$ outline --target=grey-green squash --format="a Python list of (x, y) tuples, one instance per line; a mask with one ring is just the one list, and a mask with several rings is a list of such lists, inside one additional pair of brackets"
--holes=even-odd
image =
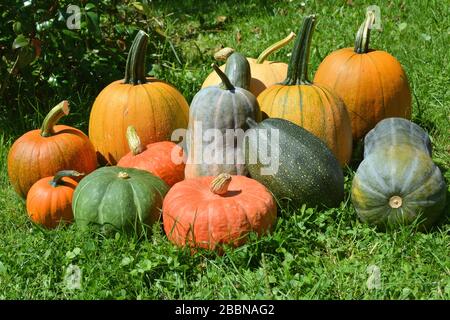
[(383, 230), (417, 222), (419, 229), (427, 229), (438, 221), (445, 210), (447, 187), (439, 168), (433, 163), (431, 156), (431, 145), (429, 137), (423, 129), (407, 120), (396, 118), (389, 118), (382, 121), (368, 133), (365, 139), (365, 157), (359, 166), (352, 181), (351, 198), (359, 218), (365, 223)]
[(187, 160), (185, 168), (185, 178), (192, 178), (202, 176), (214, 176), (224, 173), (236, 175), (246, 175), (245, 161), (239, 156), (242, 154), (241, 147), (236, 138), (237, 130), (241, 129), (243, 133), (248, 127), (245, 119), (250, 118), (260, 122), (261, 113), (255, 96), (247, 90), (233, 85), (228, 77), (214, 63), (213, 67), (222, 80), (222, 84), (201, 89), (194, 97), (190, 106), (188, 130), (186, 137), (186, 144)]
[(86, 176), (76, 188), (73, 196), (72, 207), (76, 224), (82, 228), (90, 226), (98, 227), (101, 232), (108, 233), (115, 231), (121, 231), (127, 233), (141, 234), (147, 231), (150, 226), (160, 218), (163, 199), (169, 188), (164, 181), (148, 172), (133, 168), (111, 167), (103, 167)]
[(251, 177), (265, 185), (279, 201), (290, 200), (296, 205), (306, 204), (307, 206), (334, 207), (338, 206), (344, 197), (344, 179), (342, 170), (338, 161), (322, 140), (301, 127), (287, 120), (275, 118), (270, 118), (258, 123), (249, 118), (248, 122), (252, 130), (246, 131), (246, 164)]

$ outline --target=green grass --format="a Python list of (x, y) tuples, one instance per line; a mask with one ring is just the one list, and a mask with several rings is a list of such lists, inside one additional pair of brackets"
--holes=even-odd
[[(321, 212), (312, 208), (290, 208), (281, 211), (275, 229), (271, 235), (258, 239), (253, 236), (247, 244), (237, 249), (227, 249), (223, 256), (205, 252), (194, 254), (174, 247), (166, 239), (160, 225), (155, 225), (149, 239), (137, 239), (118, 235), (109, 239), (94, 233), (84, 233), (71, 226), (49, 231), (33, 225), (28, 219), (23, 202), (15, 194), (9, 184), (6, 172), (6, 156), (13, 139), (28, 129), (38, 126), (43, 116), (38, 114), (18, 119), (19, 124), (0, 123), (5, 133), (0, 136), (0, 299), (7, 299), (222, 299), (273, 299), (450, 299), (450, 223), (448, 217), (436, 228), (427, 233), (417, 232), (413, 226), (385, 233), (378, 232), (359, 222), (348, 195), (353, 171), (346, 171), (346, 199), (339, 208)], [(214, 1), (203, 1), (204, 9), (193, 9), (187, 0), (174, 9), (160, 5), (158, 14), (174, 12), (165, 22), (166, 33), (177, 43), (177, 48), (183, 48), (177, 41), (184, 41), (186, 48), (190, 48), (194, 39), (205, 55), (193, 56), (183, 65), (162, 66), (156, 73), (177, 86), (190, 101), (209, 70), (212, 59), (208, 54), (219, 45), (230, 46), (254, 58), (269, 44), (298, 29), (304, 14), (318, 13), (318, 21), (311, 54), (310, 69), (311, 76), (323, 58), (334, 49), (352, 45), (355, 32), (364, 17), (364, 8), (374, 2), (350, 5), (345, 1), (326, 2), (296, 1), (262, 1), (228, 1), (213, 5)], [(389, 51), (402, 63), (409, 78), (414, 95), (413, 120), (429, 131), (433, 141), (433, 159), (441, 168), (450, 186), (450, 118), (450, 54), (448, 48), (450, 37), (450, 7), (441, 1), (380, 1), (384, 31), (372, 33), (372, 47)], [(75, 116), (65, 121), (86, 129), (90, 105), (100, 88), (87, 88), (85, 92), (75, 92), (72, 97), (54, 97), (55, 102), (68, 98), (72, 103)], [(70, 289), (66, 284), (66, 271), (70, 264), (78, 266), (82, 273), (81, 289)], [(373, 264), (380, 269), (381, 282), (379, 289), (369, 289), (366, 282)], [(229, 18), (220, 30), (214, 31), (215, 16), (225, 15)], [(48, 110), (32, 97), (24, 97), (18, 102), (35, 104), (37, 110)], [(288, 61), (289, 46), (273, 55), (273, 59)], [(235, 38), (238, 30), (243, 38), (239, 44)], [(189, 53), (187, 49), (178, 53), (184, 57)], [(398, 26), (402, 23), (408, 24), (402, 31)]]

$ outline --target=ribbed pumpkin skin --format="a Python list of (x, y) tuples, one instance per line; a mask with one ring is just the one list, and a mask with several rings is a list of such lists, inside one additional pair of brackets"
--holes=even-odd
[[(353, 204), (361, 220), (371, 225), (384, 229), (390, 226), (396, 226), (402, 224), (410, 224), (422, 213), (421, 220), (426, 219), (421, 224), (421, 228), (426, 228), (434, 224), (439, 218), (445, 206), (447, 188), (439, 168), (433, 162), (425, 151), (403, 144), (377, 149), (366, 157), (360, 165), (354, 177), (351, 194)], [(402, 198), (402, 204), (400, 208), (390, 207), (389, 202), (394, 195)]]
[[(118, 230), (123, 232), (140, 234), (160, 218), (160, 211), (163, 199), (169, 188), (161, 179), (145, 171), (131, 168), (111, 167), (104, 167), (95, 171), (83, 179), (75, 190), (72, 205), (76, 224), (83, 228), (90, 225), (98, 226), (102, 232), (107, 233)], [(130, 178), (119, 178), (121, 172), (128, 174)]]
[(94, 147), (85, 134), (79, 130), (65, 125), (57, 125), (53, 127), (55, 132), (52, 136), (46, 137), (41, 137), (41, 130), (33, 130), (26, 133), (14, 142), (8, 154), (8, 173), (10, 181), (16, 192), (24, 199), (33, 184), (42, 178), (52, 176), (59, 171), (67, 169), (71, 169), (88, 174), (97, 168), (97, 161)]
[(170, 140), (172, 134), (175, 129), (187, 127), (189, 107), (184, 97), (172, 85), (153, 78), (147, 78), (147, 83), (138, 85), (124, 84), (122, 80), (115, 81), (103, 89), (95, 101), (91, 111), (89, 125), (89, 136), (98, 154), (99, 162), (103, 164), (114, 164), (129, 151), (125, 134), (128, 126), (133, 125), (136, 129), (143, 145), (161, 141)]
[[(281, 82), (285, 79), (287, 72), (288, 67), (286, 63), (270, 61), (265, 61), (262, 63), (256, 63), (257, 60), (252, 58), (247, 58), (250, 65), (251, 74), (251, 78), (249, 91), (253, 93), (256, 97), (257, 96), (268, 87), (277, 83)], [(217, 85), (221, 83), (219, 76), (213, 71), (205, 80), (202, 85), (202, 88)], [(224, 72), (226, 65), (226, 63), (219, 68)]]
[[(344, 199), (344, 179), (342, 170), (336, 158), (322, 141), (304, 129), (287, 120), (269, 118), (251, 128), (257, 130), (266, 129), (270, 134), (270, 130), (278, 130), (279, 137), (279, 164), (278, 171), (272, 175), (263, 175), (260, 168), (267, 167), (259, 162), (256, 164), (249, 162), (249, 159), (259, 159), (258, 154), (259, 150), (256, 141), (257, 135), (249, 135), (248, 152), (246, 159), (247, 167), (251, 177), (266, 186), (279, 200), (290, 199), (297, 205), (306, 204), (312, 207), (316, 206), (335, 207)], [(271, 137), (265, 138), (266, 134), (258, 134), (258, 143), (266, 144), (270, 154), (275, 151), (278, 146), (271, 144)]]
[(319, 66), (314, 78), (315, 83), (331, 88), (334, 92), (342, 98), (349, 112), (351, 122), (353, 139), (358, 141), (381, 120), (390, 117), (402, 117), (410, 120), (411, 114), (411, 95), (407, 77), (399, 62), (387, 52), (374, 50), (361, 54), (355, 53), (353, 48), (345, 48), (336, 51), (327, 56)]
[(176, 154), (181, 159), (183, 159), (183, 149), (174, 143), (169, 141), (164, 141), (147, 145), (142, 153), (135, 155), (131, 152), (121, 158), (117, 164), (117, 166), (122, 167), (134, 168), (147, 171), (164, 180), (169, 186), (173, 186), (177, 182), (184, 180), (184, 175), (185, 165), (182, 161), (180, 164), (172, 162), (172, 153)]
[(351, 158), (352, 148), (352, 141), (350, 120), (345, 106), (340, 98), (326, 88), (314, 84), (312, 85), (296, 85), (292, 86), (280, 85), (275, 85), (270, 87), (261, 93), (258, 97), (258, 101), (260, 105), (263, 117), (280, 118), (288, 120), (304, 128), (325, 142), (328, 147), (332, 151), (339, 161), (341, 165), (347, 164)]
[(163, 220), (165, 233), (170, 241), (179, 246), (186, 246), (210, 249), (217, 249), (224, 244), (239, 246), (245, 243), (248, 233), (252, 231), (256, 232), (260, 235), (271, 230), (277, 216), (276, 205), (272, 196), (264, 186), (252, 179), (242, 176), (233, 176), (227, 193), (223, 195), (214, 194), (210, 190), (210, 185), (214, 177), (203, 177), (185, 180), (175, 185), (169, 192), (164, 200), (163, 209)]
[(47, 177), (39, 180), (30, 188), (26, 202), (27, 212), (31, 220), (48, 228), (55, 228), (62, 222), (69, 223), (73, 221), (72, 204), (72, 198), (74, 190), (77, 185), (76, 181), (67, 177), (62, 178), (61, 184), (55, 187), (49, 184), (54, 177)]
[[(226, 129), (247, 129), (246, 119), (249, 118), (259, 121), (261, 117), (259, 106), (253, 94), (244, 89), (237, 87), (233, 90), (226, 90), (216, 86), (212, 86), (200, 90), (194, 97), (190, 107), (188, 132), (186, 136), (188, 160), (186, 164), (185, 173), (185, 178), (192, 178), (202, 176), (213, 176), (222, 173), (246, 175), (245, 163), (239, 164), (236, 161), (232, 164), (217, 164), (217, 162), (210, 164), (206, 163), (203, 158), (204, 149), (210, 144), (210, 140), (203, 143), (200, 139), (196, 139), (197, 131), (195, 125), (196, 121), (200, 123), (203, 133), (209, 129), (219, 129), (225, 138)], [(235, 146), (233, 139), (233, 145), (227, 146), (224, 138), (223, 145), (228, 150), (232, 150)], [(237, 159), (237, 155), (240, 151), (236, 149), (235, 156), (235, 160)]]

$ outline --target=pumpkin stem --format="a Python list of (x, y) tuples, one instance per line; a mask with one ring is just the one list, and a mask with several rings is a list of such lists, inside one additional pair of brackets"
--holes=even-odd
[(273, 44), (267, 48), (261, 53), (257, 59), (256, 64), (261, 64), (266, 60), (269, 55), (276, 51), (285, 46), (295, 37), (295, 33), (291, 32), (288, 36), (281, 40)]
[(305, 17), (301, 28), (299, 32), (300, 36), (297, 37), (292, 53), (290, 61), (288, 67), (287, 78), (281, 83), (284, 85), (290, 85), (311, 84), (311, 81), (308, 80), (308, 66), (312, 36), (315, 25), (316, 19), (316, 15), (310, 15)]
[(145, 58), (149, 35), (143, 31), (141, 29), (137, 34), (130, 48), (127, 59), (124, 82), (126, 84), (130, 84), (134, 85), (143, 84), (147, 82), (146, 78), (145, 65)]
[(74, 170), (63, 170), (58, 172), (57, 172), (51, 181), (49, 182), (52, 187), (56, 187), (61, 184), (61, 181), (63, 177), (77, 177), (85, 175), (83, 174), (85, 173), (80, 173)]
[(231, 82), (224, 72), (219, 68), (217, 64), (213, 63), (211, 66), (213, 67), (215, 71), (221, 79), (222, 81), (221, 87), (222, 87), (227, 90), (234, 90), (235, 88), (232, 84)]
[(129, 126), (127, 129), (126, 136), (129, 148), (134, 156), (140, 154), (145, 149), (142, 145), (139, 137), (136, 130), (133, 126)]
[(41, 136), (46, 137), (52, 136), (55, 132), (54, 131), (54, 127), (56, 124), (63, 116), (68, 115), (70, 110), (69, 105), (67, 100), (63, 100), (65, 101), (62, 101), (57, 105), (51, 109), (43, 121), (43, 123), (41, 127)]
[(129, 174), (126, 172), (122, 171), (118, 173), (117, 177), (122, 179), (126, 179), (130, 178)]
[(231, 175), (226, 173), (222, 173), (213, 179), (210, 185), (210, 191), (218, 195), (223, 195), (227, 193), (229, 185), (232, 179)]
[(251, 128), (253, 128), (257, 126), (257, 122), (253, 119), (249, 117), (246, 120), (247, 125)]
[(355, 45), (354, 47), (354, 51), (360, 54), (369, 52), (370, 31), (375, 21), (375, 15), (373, 11), (368, 11), (366, 15), (366, 19), (365, 20), (361, 25), (356, 35)]
[(392, 196), (389, 200), (389, 204), (391, 208), (396, 209), (401, 207), (402, 205), (403, 200), (402, 199), (400, 196)]
[(230, 55), (234, 53), (235, 51), (234, 49), (229, 47), (225, 47), (218, 51), (214, 54), (214, 59), (217, 61), (226, 61)]

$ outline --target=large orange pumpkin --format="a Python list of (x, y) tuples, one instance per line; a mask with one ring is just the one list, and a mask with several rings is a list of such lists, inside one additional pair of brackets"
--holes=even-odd
[(165, 233), (170, 241), (179, 246), (188, 246), (193, 248), (220, 249), (223, 244), (238, 246), (244, 244), (248, 235), (252, 230), (260, 235), (271, 230), (277, 216), (276, 205), (270, 192), (261, 184), (255, 180), (242, 176), (232, 176), (228, 174), (221, 174), (216, 177), (210, 176), (188, 179), (173, 186), (166, 196), (163, 203), (163, 221)]
[(61, 125), (55, 125), (60, 118), (69, 114), (69, 106), (67, 101), (63, 101), (53, 108), (48, 114), (44, 120), (41, 128), (27, 132), (14, 142), (8, 154), (8, 173), (10, 181), (16, 192), (24, 199), (32, 185), (41, 178), (52, 176), (57, 172), (62, 170), (71, 169), (88, 174), (97, 168), (96, 154), (93, 146), (86, 135), (79, 130), (69, 126)]
[(119, 160), (116, 166), (123, 167), (127, 167), (139, 169), (147, 171), (155, 175), (165, 181), (170, 186), (184, 179), (184, 173), (185, 167), (183, 150), (181, 147), (170, 141), (163, 141), (150, 144), (143, 146), (133, 126), (129, 126), (127, 130), (127, 139), (131, 151)]
[[(266, 60), (270, 54), (288, 44), (295, 36), (295, 35), (292, 31), (288, 36), (272, 45), (262, 52), (257, 59), (247, 58), (250, 65), (251, 75), (250, 87), (248, 90), (257, 96), (266, 88), (285, 79), (288, 67), (287, 63), (270, 61)], [(218, 85), (222, 82), (216, 72), (212, 72), (205, 80), (201, 87), (203, 88), (214, 85)], [(226, 63), (219, 68), (223, 71), (226, 69)], [(234, 51), (230, 50), (227, 54), (230, 54)], [(228, 55), (225, 55), (225, 60)]]
[(126, 130), (129, 125), (134, 125), (144, 145), (160, 141), (170, 140), (172, 133), (175, 129), (187, 127), (188, 119), (188, 103), (179, 91), (171, 85), (155, 78), (147, 78), (145, 70), (145, 55), (149, 36), (144, 31), (139, 31), (130, 49), (126, 66), (125, 78), (112, 83), (102, 90), (93, 105), (90, 116), (89, 127), (89, 136), (96, 149), (101, 164), (114, 164), (129, 151), (126, 138)]
[(72, 199), (74, 190), (77, 186), (77, 182), (71, 178), (80, 176), (84, 174), (73, 170), (64, 170), (57, 173), (52, 177), (42, 178), (33, 185), (29, 191), (26, 202), (27, 212), (31, 220), (48, 228), (56, 228), (61, 222), (68, 223), (73, 222), (72, 203)]
[(274, 85), (268, 88), (257, 97), (264, 117), (281, 118), (288, 120), (304, 128), (324, 141), (342, 165), (347, 164), (351, 158), (352, 146), (351, 126), (349, 116), (343, 101), (332, 91), (325, 87), (309, 81), (307, 68), (312, 34), (315, 24), (316, 17), (312, 15), (306, 17), (295, 43), (290, 62), (287, 77), (283, 83)]
[(329, 87), (343, 99), (348, 109), (351, 120), (353, 137), (355, 141), (360, 139), (380, 121), (385, 118), (392, 117), (399, 117), (410, 119), (411, 115), (411, 95), (407, 77), (399, 62), (391, 55), (384, 51), (369, 49), (369, 39), (371, 26), (374, 22), (374, 13), (369, 11), (365, 21), (361, 26), (357, 34), (354, 48), (345, 48), (336, 51), (327, 56), (319, 66), (314, 79), (315, 83)]

